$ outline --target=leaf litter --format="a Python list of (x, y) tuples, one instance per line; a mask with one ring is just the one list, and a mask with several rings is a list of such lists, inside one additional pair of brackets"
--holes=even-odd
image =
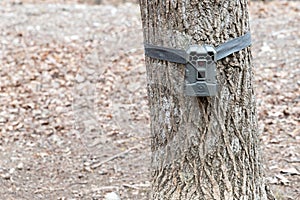
[[(11, 1), (0, 1), (1, 32), (0, 71), (0, 195), (1, 199), (103, 199), (109, 196), (118, 196), (122, 199), (148, 199), (150, 170), (150, 141), (149, 112), (147, 102), (146, 79), (142, 43), (142, 32), (138, 4), (118, 1), (25, 0)], [(266, 174), (277, 199), (296, 199), (299, 195), (300, 132), (299, 128), (300, 114), (300, 71), (299, 14), (300, 6), (299, 2), (279, 1), (270, 2), (250, 2), (252, 38), (253, 65), (256, 77), (256, 90), (261, 139)]]

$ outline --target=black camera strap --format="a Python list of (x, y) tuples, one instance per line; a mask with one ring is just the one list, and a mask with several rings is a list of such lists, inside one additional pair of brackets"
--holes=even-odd
[[(186, 64), (188, 61), (188, 56), (185, 50), (163, 47), (145, 43), (144, 45), (145, 49), (145, 55), (149, 57), (157, 59), (171, 62), (175, 63)], [(219, 60), (231, 54), (239, 51), (251, 45), (251, 35), (248, 31), (245, 35), (235, 38), (224, 43), (216, 47), (215, 47), (217, 58), (216, 56), (216, 60)]]

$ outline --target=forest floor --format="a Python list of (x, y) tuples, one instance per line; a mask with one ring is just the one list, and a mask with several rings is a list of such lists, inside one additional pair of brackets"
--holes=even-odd
[[(0, 199), (10, 200), (23, 199), (103, 199), (107, 193), (114, 192), (123, 199), (147, 199), (150, 186), (150, 132), (142, 38), (142, 31), (138, 4), (118, 0), (112, 1), (98, 1), (96, 6), (93, 1), (57, 0), (1, 0), (0, 5), (0, 134)], [(266, 175), (275, 196), (280, 200), (293, 200), (300, 199), (300, 33), (300, 1), (273, 1), (267, 2), (250, 2), (251, 25), (253, 42), (252, 50), (255, 74), (260, 136)]]

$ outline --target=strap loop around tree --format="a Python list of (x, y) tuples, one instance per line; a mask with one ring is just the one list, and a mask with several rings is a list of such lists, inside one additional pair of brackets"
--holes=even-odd
[(244, 35), (228, 41), (216, 47), (211, 46), (205, 44), (201, 46), (197, 45), (190, 45), (187, 50), (183, 50), (179, 49), (157, 46), (149, 44), (145, 44), (145, 55), (152, 58), (180, 64), (185, 64), (185, 94), (189, 96), (216, 96), (218, 89), (217, 78), (216, 61), (217, 61), (243, 49), (251, 45), (251, 36), (249, 32)]
[[(157, 59), (176, 63), (185, 64), (188, 62), (188, 56), (185, 50), (172, 48), (163, 47), (145, 43), (144, 45), (145, 49), (145, 55), (149, 57)], [(216, 47), (215, 47), (217, 55), (217, 60), (219, 60), (226, 57), (247, 47), (251, 45), (251, 36), (250, 32), (248, 32), (242, 36), (235, 38), (224, 43)]]

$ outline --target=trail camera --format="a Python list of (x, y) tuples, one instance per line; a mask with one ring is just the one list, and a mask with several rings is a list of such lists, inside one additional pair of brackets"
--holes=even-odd
[(186, 65), (185, 72), (185, 94), (189, 96), (215, 96), (217, 92), (216, 68), (216, 51), (213, 47), (205, 45), (201, 46), (195, 45), (191, 45), (186, 52), (188, 55), (188, 61)]
[(216, 96), (218, 88), (216, 77), (216, 62), (222, 59), (231, 54), (239, 51), (251, 45), (251, 36), (249, 31), (246, 34), (228, 41), (216, 47), (214, 47), (207, 45), (197, 46), (199, 45), (193, 45), (189, 46), (187, 50), (177, 49), (158, 46), (145, 43), (145, 55), (155, 59), (158, 59), (175, 63), (185, 64), (185, 81), (184, 90), (186, 95), (191, 96)]

